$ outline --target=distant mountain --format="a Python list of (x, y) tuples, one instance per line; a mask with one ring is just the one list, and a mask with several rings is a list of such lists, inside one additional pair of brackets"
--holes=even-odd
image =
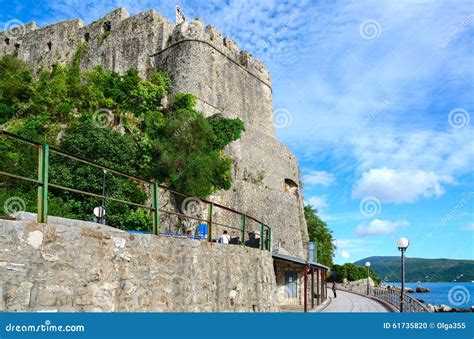
[[(405, 264), (406, 278), (406, 282), (414, 282), (418, 281), (427, 282), (449, 282), (453, 281), (464, 282), (469, 282), (474, 281), (474, 260), (438, 259), (406, 258)], [(363, 266), (368, 260), (371, 264), (371, 269), (375, 272), (378, 277), (384, 281), (392, 282), (400, 281), (400, 257), (392, 256), (381, 256), (377, 257), (367, 257), (353, 263), (358, 266)]]

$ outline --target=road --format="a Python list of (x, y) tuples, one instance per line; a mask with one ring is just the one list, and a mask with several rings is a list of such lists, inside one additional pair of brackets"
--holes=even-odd
[(355, 294), (349, 292), (345, 292), (340, 290), (337, 291), (337, 298), (333, 298), (333, 294), (331, 290), (328, 290), (328, 296), (331, 298), (330, 303), (322, 312), (389, 312), (382, 304), (374, 300)]

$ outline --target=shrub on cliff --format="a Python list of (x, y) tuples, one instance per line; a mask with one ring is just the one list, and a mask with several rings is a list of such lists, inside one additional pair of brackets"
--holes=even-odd
[(232, 159), (222, 154), (222, 149), (230, 142), (238, 139), (243, 128), (242, 122), (238, 119), (227, 119), (219, 118), (219, 124), (215, 123), (213, 118), (207, 119), (199, 112), (195, 110), (195, 99), (192, 95), (179, 93), (175, 96), (172, 109), (167, 115), (163, 126), (158, 129), (156, 153), (159, 158), (158, 167), (154, 173), (162, 181), (168, 182), (171, 187), (175, 187), (178, 191), (185, 192), (191, 195), (206, 197), (218, 189), (229, 189), (232, 183), (231, 173)]

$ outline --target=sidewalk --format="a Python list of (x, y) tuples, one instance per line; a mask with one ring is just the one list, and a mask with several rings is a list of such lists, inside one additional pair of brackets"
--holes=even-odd
[(337, 293), (337, 298), (333, 298), (333, 294), (332, 291), (328, 290), (328, 296), (331, 298), (330, 303), (327, 307), (322, 310), (322, 312), (388, 312), (388, 310), (380, 303), (374, 300), (355, 294), (338, 290)]

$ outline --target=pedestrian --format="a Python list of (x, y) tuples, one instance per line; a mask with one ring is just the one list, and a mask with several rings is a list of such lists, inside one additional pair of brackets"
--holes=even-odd
[(227, 230), (224, 230), (223, 233), (219, 239), (219, 243), (228, 244), (229, 244), (230, 238), (229, 234), (228, 234)]
[(332, 284), (332, 289), (334, 296), (335, 299), (337, 297), (336, 292), (337, 288), (336, 283), (334, 280)]

